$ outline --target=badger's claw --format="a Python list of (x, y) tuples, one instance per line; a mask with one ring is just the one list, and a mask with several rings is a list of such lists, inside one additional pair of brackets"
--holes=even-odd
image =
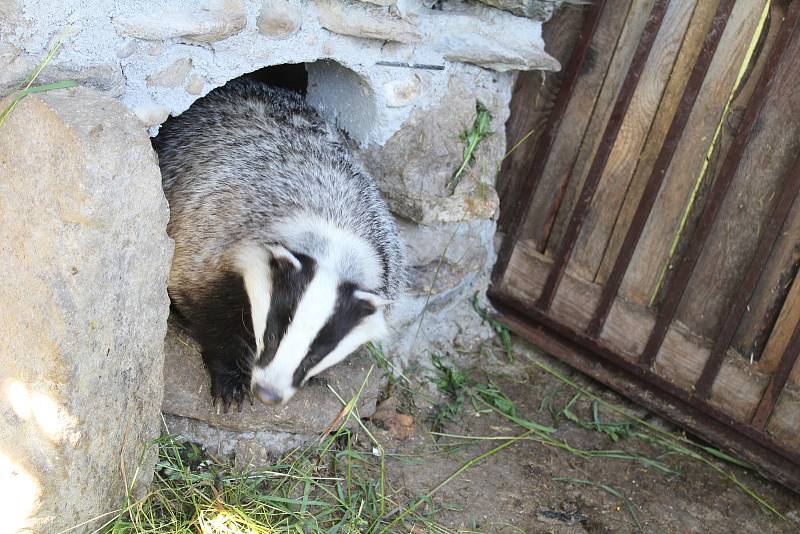
[(229, 413), (231, 405), (236, 405), (237, 412), (241, 412), (243, 401), (250, 396), (249, 380), (245, 380), (243, 376), (231, 374), (225, 374), (223, 375), (214, 377), (212, 381), (212, 400), (217, 407), (218, 414), (220, 404), (224, 413)]

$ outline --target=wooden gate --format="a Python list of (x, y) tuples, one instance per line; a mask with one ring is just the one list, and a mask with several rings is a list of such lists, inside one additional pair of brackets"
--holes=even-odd
[(567, 362), (728, 450), (733, 450), (773, 478), (800, 492), (800, 275), (800, 29), (800, 1), (754, 0), (596, 0), (584, 12), (580, 36), (562, 74), (562, 83), (534, 146), (524, 147), (524, 162), (504, 198), (506, 234), (488, 295), (511, 327)]

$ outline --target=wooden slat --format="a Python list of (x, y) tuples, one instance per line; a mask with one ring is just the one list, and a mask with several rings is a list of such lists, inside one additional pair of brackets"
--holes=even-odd
[[(506, 124), (506, 136), (509, 153), (504, 159), (496, 181), (496, 187), (500, 200), (500, 214), (497, 226), (501, 232), (507, 232), (511, 211), (511, 199), (517, 198), (521, 185), (519, 181), (529, 179), (529, 171), (536, 146), (566, 75), (564, 69), (557, 73), (542, 71), (524, 71), (517, 73), (511, 98), (509, 119)], [(591, 11), (588, 6), (575, 6), (563, 5), (543, 27), (542, 34), (548, 54), (558, 60), (563, 66), (567, 66), (580, 37), (585, 15)]]
[(758, 81), (757, 85), (749, 102), (742, 122), (709, 193), (707, 202), (703, 205), (699, 221), (689, 236), (686, 250), (679, 260), (673, 276), (669, 279), (667, 292), (664, 302), (659, 311), (657, 320), (640, 360), (645, 364), (649, 364), (654, 361), (669, 324), (674, 319), (686, 289), (692, 279), (697, 262), (704, 249), (708, 237), (718, 220), (719, 210), (727, 198), (727, 194), (745, 150), (753, 134), (757, 119), (772, 88), (786, 48), (776, 46)]
[(734, 340), (734, 347), (749, 360), (760, 361), (767, 356), (766, 348), (785, 304), (789, 302), (789, 295), (800, 266), (800, 203), (796, 203), (789, 215), (786, 225), (775, 246), (772, 255), (766, 259), (761, 279), (756, 289)]
[(759, 429), (763, 429), (773, 412), (774, 407), (786, 384), (788, 378), (800, 355), (800, 323), (795, 328), (794, 332), (776, 368), (765, 389), (751, 422), (753, 426)]
[(580, 140), (577, 155), (572, 161), (565, 174), (559, 177), (560, 188), (555, 191), (551, 201), (545, 207), (547, 218), (543, 226), (546, 238), (544, 242), (540, 242), (539, 251), (546, 251), (548, 255), (554, 256), (559, 248), (591, 166), (603, 141), (603, 133), (606, 129), (612, 113), (614, 104), (625, 80), (633, 57), (647, 25), (651, 11), (656, 4), (656, 0), (634, 0), (630, 5), (609, 66), (602, 83), (602, 88), (592, 108), (583, 108), (584, 115), (590, 109), (590, 120)]
[[(761, 358), (767, 342), (775, 325), (800, 264), (800, 205), (796, 205), (789, 215), (786, 226), (775, 247), (771, 256), (766, 259), (762, 276), (735, 338), (734, 345), (740, 353), (749, 359), (757, 360)], [(763, 132), (754, 139), (753, 144), (761, 144), (761, 150), (767, 153), (779, 156), (779, 165), (785, 164), (786, 158), (779, 155), (789, 156), (800, 153), (800, 137), (787, 135), (768, 143), (769, 132)], [(781, 26), (781, 22), (786, 13), (787, 6), (779, 2), (773, 2), (771, 6), (771, 21), (764, 45), (764, 52), (755, 68), (751, 78), (757, 77), (760, 64), (765, 63), (765, 59), (774, 44), (774, 38)], [(732, 106), (732, 113), (739, 118), (744, 105)], [(767, 161), (767, 166), (773, 167), (777, 162)], [(784, 90), (779, 90), (777, 94), (785, 94)], [(744, 165), (748, 162), (750, 158), (745, 158)], [(793, 103), (794, 110), (798, 103)]]
[[(695, 336), (681, 323), (675, 321), (670, 327), (654, 368), (660, 376), (689, 392), (699, 376), (709, 353), (709, 342)], [(767, 381), (768, 377), (733, 360), (724, 362), (720, 376), (725, 378), (716, 384), (710, 401), (731, 418), (741, 422), (749, 422)], [(632, 362), (636, 361), (647, 340), (654, 318), (653, 313), (646, 307), (616, 299), (598, 343)], [(496, 289), (521, 302), (534, 302), (538, 299), (552, 265), (552, 260), (539, 253), (532, 242), (519, 241), (510, 259), (506, 276)], [(582, 332), (589, 322), (600, 295), (601, 287), (574, 276), (568, 272), (564, 277), (547, 315), (575, 332)]]
[(600, 268), (595, 278), (596, 282), (603, 283), (607, 280), (618, 255), (626, 234), (643, 193), (644, 188), (651, 173), (681, 99), (688, 80), (708, 34), (720, 0), (705, 0), (697, 3), (676, 61), (643, 150), (638, 160), (634, 176), (614, 227), (613, 233), (607, 245)]
[(668, 167), (671, 162), (688, 120), (732, 10), (733, 4), (732, 0), (724, 0), (718, 7), (700, 52), (696, 60), (665, 138), (649, 176), (611, 272), (603, 290), (599, 305), (595, 312), (588, 330), (589, 335), (597, 336), (602, 328), (612, 304), (616, 298), (621, 284), (652, 208)]
[[(742, 278), (750, 262), (755, 262), (751, 269), (757, 269), (759, 276), (772, 252), (772, 237), (776, 238), (792, 205), (794, 173), (800, 172), (793, 169), (800, 144), (800, 118), (785, 110), (800, 109), (800, 85), (796, 82), (800, 68), (800, 2), (795, 2), (787, 13), (765, 69), (760, 77), (774, 75), (771, 87), (755, 124), (753, 134), (745, 147), (726, 196), (696, 267), (676, 316), (699, 335), (718, 340), (723, 329), (721, 343), (729, 343), (739, 323), (739, 311), (743, 312), (748, 301), (742, 300), (743, 292), (749, 293), (754, 289), (748, 284), (758, 282), (758, 278)], [(758, 251), (755, 259), (753, 253), (766, 228), (771, 228), (769, 249)], [(781, 202), (781, 213), (773, 213), (770, 208)], [(723, 354), (724, 348), (720, 347), (714, 358)], [(757, 87), (751, 100), (759, 96)], [(735, 139), (731, 146), (738, 150)], [(777, 215), (781, 218), (780, 222), (774, 220)]]
[(658, 196), (621, 287), (621, 295), (639, 304), (648, 305), (659, 286), (662, 269), (667, 265), (672, 243), (679, 229), (684, 211), (690, 202), (698, 177), (701, 173), (707, 153), (722, 115), (764, 7), (764, 0), (755, 0), (746, 2), (736, 2), (698, 98), (667, 173), (666, 179)]
[(690, 0), (670, 2), (651, 54), (644, 69), (601, 178), (594, 196), (593, 206), (588, 213), (575, 245), (569, 267), (572, 272), (589, 280), (594, 280), (602, 260), (605, 249), (624, 199), (642, 149), (646, 140), (668, 82), (671, 78), (673, 68), (696, 3)]
[[(794, 387), (787, 387), (783, 392), (774, 410), (773, 416), (769, 419), (766, 429), (769, 434), (782, 446), (791, 450), (800, 450), (800, 408), (800, 388)], [(800, 364), (796, 363), (794, 374), (797, 374), (800, 370)]]
[[(605, 109), (604, 105), (613, 99), (616, 89), (604, 84), (605, 79), (626, 67), (633, 52), (633, 45), (614, 56), (618, 38), (623, 45), (627, 40), (620, 37), (631, 2), (627, 0), (615, 0), (606, 4), (598, 21), (597, 28), (590, 44), (588, 59), (581, 64), (579, 74), (570, 100), (554, 140), (550, 155), (546, 162), (541, 162), (545, 166), (535, 195), (530, 204), (527, 216), (520, 231), (520, 235), (534, 239), (540, 248), (544, 247), (565, 186), (564, 182), (579, 163), (583, 140), (591, 144), (596, 142), (596, 136), (591, 134), (599, 128), (590, 122), (593, 116), (591, 111), (597, 107)], [(645, 0), (644, 4), (652, 4), (653, 0)]]
[(549, 306), (565, 271), (581, 227), (590, 208), (597, 185), (601, 177), (640, 79), (665, 16), (668, 0), (657, 0), (651, 12), (612, 110), (611, 115), (601, 137), (602, 140), (594, 157), (563, 239), (559, 246), (554, 264), (537, 304), (540, 309), (546, 310)]
[[(761, 370), (768, 373), (773, 373), (777, 367), (782, 355), (786, 350), (793, 331), (800, 323), (800, 276), (796, 276), (794, 280), (783, 307), (773, 329), (758, 365)], [(796, 384), (800, 384), (800, 367), (797, 367), (790, 377), (790, 381)]]
[(567, 107), (571, 100), (582, 67), (586, 60), (593, 37), (605, 7), (606, 0), (598, 0), (585, 18), (581, 33), (581, 38), (572, 55), (564, 73), (564, 83), (556, 98), (551, 112), (548, 117), (533, 154), (529, 159), (518, 188), (514, 196), (506, 201), (507, 208), (510, 212), (508, 216), (509, 233), (503, 243), (492, 276), (494, 280), (502, 278), (512, 249), (522, 232), (528, 209), (540, 184), (544, 166), (549, 159), (556, 133), (563, 121)]
[[(727, 307), (724, 313), (725, 320), (696, 386), (696, 396), (707, 397), (728, 348), (744, 313), (748, 302), (752, 296), (765, 264), (765, 259), (771, 255), (774, 245), (800, 190), (800, 157), (798, 157), (794, 166), (786, 175), (783, 186), (778, 192), (774, 200), (774, 207), (764, 225), (763, 230), (755, 250), (750, 252), (751, 256), (750, 264), (736, 287), (731, 299), (726, 303)], [(705, 251), (717, 252), (712, 246)], [(696, 276), (702, 276), (702, 273), (695, 272)], [(799, 8), (795, 14), (800, 14)], [(800, 7), (800, 2), (795, 4)]]
[[(563, 71), (549, 76), (540, 71), (525, 71), (517, 73), (512, 92), (509, 118), (506, 124), (506, 145), (508, 150), (515, 148), (503, 160), (500, 172), (497, 177), (495, 185), (500, 201), (500, 212), (498, 220), (498, 230), (507, 231), (512, 218), (511, 213), (522, 185), (522, 181), (528, 179), (528, 170), (532, 163), (531, 159), (542, 129), (552, 108), (552, 103), (558, 89), (557, 77), (563, 75)], [(552, 51), (547, 50), (553, 58)]]

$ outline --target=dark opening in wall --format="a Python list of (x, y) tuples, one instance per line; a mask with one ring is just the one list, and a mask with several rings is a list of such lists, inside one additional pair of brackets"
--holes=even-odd
[(243, 75), (236, 79), (253, 79), (275, 86), (293, 90), (305, 95), (308, 84), (308, 75), (305, 63), (299, 63), (295, 64), (286, 64), (269, 66)]
[(314, 62), (276, 65), (265, 67), (242, 75), (230, 81), (243, 80), (253, 80), (273, 86), (299, 92), (329, 123), (339, 128), (351, 139), (362, 145), (373, 140), (373, 131), (378, 123), (375, 94), (367, 79), (349, 68), (333, 60), (319, 60)]

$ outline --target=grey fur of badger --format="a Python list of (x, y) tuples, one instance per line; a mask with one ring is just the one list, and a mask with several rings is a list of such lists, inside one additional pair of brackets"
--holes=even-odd
[(300, 94), (251, 81), (235, 81), (197, 101), (189, 110), (165, 123), (153, 143), (159, 155), (164, 190), (170, 205), (168, 232), (176, 244), (168, 288), (174, 310), (199, 344), (211, 378), (213, 398), (221, 400), (226, 410), (253, 394), (268, 404), (285, 402), (311, 377), (344, 359), (362, 344), (382, 338), (387, 332), (385, 313), (404, 287), (403, 253), (396, 227), (372, 179), (348, 152), (340, 135), (307, 105)]

